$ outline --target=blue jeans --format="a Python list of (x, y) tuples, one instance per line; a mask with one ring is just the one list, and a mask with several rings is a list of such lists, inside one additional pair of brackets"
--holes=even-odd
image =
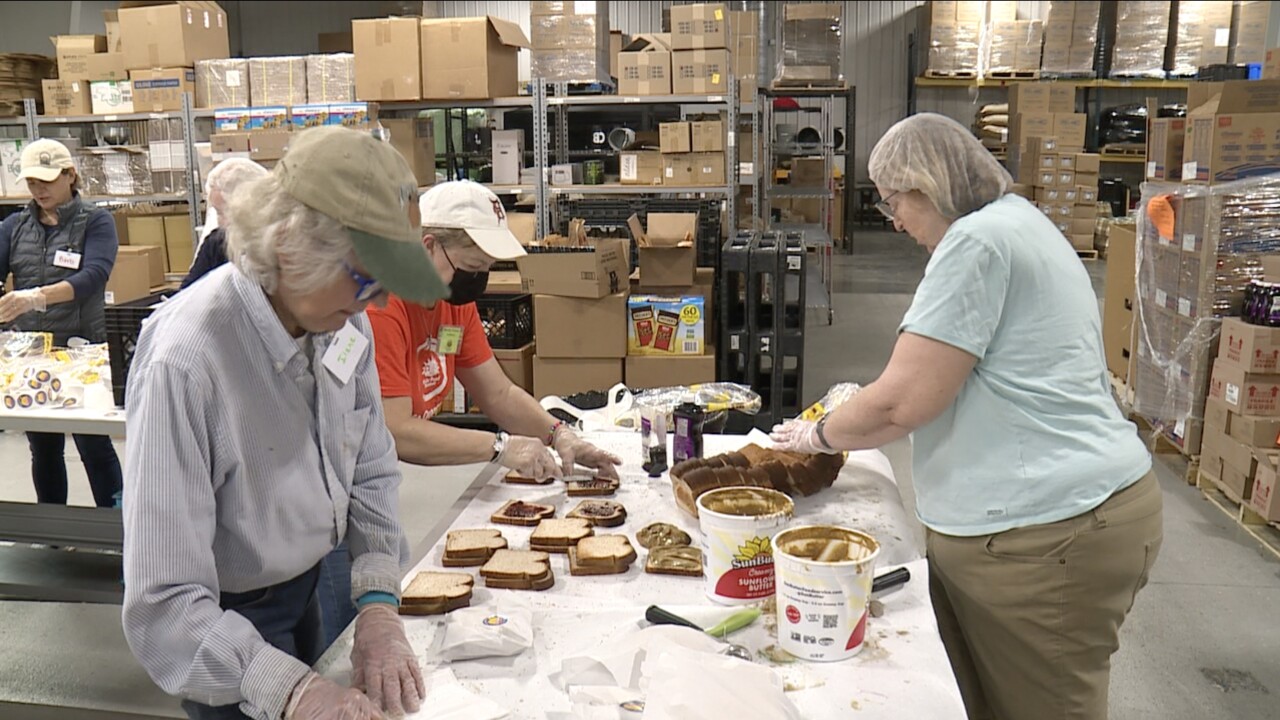
[[(68, 496), (68, 481), (64, 452), (66, 435), (57, 433), (27, 432), (27, 436), (32, 458), (32, 477), (37, 496), (37, 502), (66, 505)], [(74, 434), (73, 438), (85, 468), (96, 506), (109, 508), (115, 506), (115, 495), (122, 489), (122, 472), (120, 462), (109, 437), (105, 436)]]
[(327, 649), (356, 617), (357, 611), (351, 599), (351, 583), (352, 561), (348, 542), (345, 540), (320, 561), (319, 567), (320, 571), (317, 593), (320, 605), (324, 647)]
[[(220, 606), (225, 610), (234, 610), (249, 620), (269, 644), (309, 665), (314, 665), (323, 653), (320, 611), (316, 590), (320, 571), (318, 565), (294, 579), (269, 587), (242, 593), (221, 593)], [(236, 705), (210, 706), (184, 700), (181, 704), (184, 711), (191, 720), (240, 720), (249, 718)]]

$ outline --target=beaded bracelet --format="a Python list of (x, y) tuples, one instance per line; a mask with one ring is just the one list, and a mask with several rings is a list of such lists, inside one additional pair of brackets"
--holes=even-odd
[(566, 427), (566, 423), (563, 421), (558, 421), (552, 426), (545, 442), (548, 447), (554, 444), (554, 439), (556, 434), (561, 428)]

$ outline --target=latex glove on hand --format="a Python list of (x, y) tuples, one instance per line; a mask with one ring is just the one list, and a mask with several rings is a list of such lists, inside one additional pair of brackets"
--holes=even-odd
[(8, 323), (21, 316), (33, 311), (38, 312), (45, 312), (47, 307), (46, 298), (39, 288), (34, 289), (20, 290), (9, 293), (0, 298), (0, 323)]
[(617, 466), (621, 465), (621, 459), (584, 440), (568, 427), (561, 425), (554, 433), (552, 446), (560, 458), (564, 475), (573, 474), (575, 466), (579, 465), (593, 469), (598, 477), (617, 479)]
[(542, 480), (552, 477), (560, 477), (560, 473), (552, 456), (540, 440), (530, 437), (513, 435), (508, 438), (505, 446), (494, 462), (513, 471), (518, 475), (533, 480)]
[(417, 712), (425, 693), (425, 687), (416, 656), (406, 637), (402, 621), (393, 605), (386, 603), (369, 603), (360, 609), (356, 619), (353, 649), (351, 655), (353, 670), (353, 685), (366, 693), (372, 704), (392, 717), (401, 717), (406, 712)]
[(285, 720), (377, 720), (383, 717), (378, 707), (358, 689), (343, 687), (312, 672), (303, 678), (294, 689), (284, 715)]
[(770, 436), (775, 449), (787, 451), (811, 454), (833, 454), (838, 452), (825, 444), (818, 433), (817, 427), (818, 423), (814, 421), (795, 419), (773, 427)]

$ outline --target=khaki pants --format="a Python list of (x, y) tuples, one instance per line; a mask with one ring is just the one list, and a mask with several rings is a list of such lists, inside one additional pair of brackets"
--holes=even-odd
[(927, 543), (932, 601), (939, 628), (970, 720), (1098, 720), (1107, 718), (1110, 658), (1118, 648), (1118, 632), (1139, 591), (1145, 584), (1162, 542), (1162, 497), (1153, 472), (1112, 496), (1096, 509), (1063, 521), (978, 537), (957, 537), (928, 532)]

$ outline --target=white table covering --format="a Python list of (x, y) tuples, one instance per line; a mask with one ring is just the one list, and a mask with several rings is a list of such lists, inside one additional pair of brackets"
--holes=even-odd
[[(910, 525), (886, 457), (878, 451), (852, 453), (834, 486), (811, 498), (796, 498), (797, 523), (835, 523), (865, 530), (883, 542), (878, 572), (906, 563), (913, 577), (904, 588), (884, 597), (886, 613), (869, 624), (867, 645), (859, 656), (841, 663), (791, 662), (777, 647), (775, 623), (770, 615), (731, 637), (782, 676), (790, 698), (805, 718), (963, 718), (963, 709), (936, 627), (928, 597), (926, 564), (912, 547)], [(591, 652), (645, 626), (644, 610), (655, 603), (707, 627), (732, 611), (706, 599), (703, 579), (644, 574), (645, 551), (635, 542), (634, 533), (651, 522), (672, 522), (699, 538), (697, 521), (676, 507), (667, 478), (649, 479), (640, 469), (640, 437), (633, 433), (595, 433), (587, 439), (623, 457), (622, 487), (613, 498), (627, 506), (628, 521), (618, 528), (601, 528), (596, 532), (628, 534), (640, 557), (626, 573), (614, 576), (574, 577), (569, 574), (566, 555), (551, 555), (556, 586), (544, 592), (488, 590), (477, 575), (472, 607), (514, 592), (534, 609), (534, 648), (515, 657), (454, 662), (448, 665), (463, 688), (504, 705), (515, 719), (572, 719), (570, 699), (548, 679), (564, 658)], [(560, 518), (580, 501), (566, 496), (560, 483), (549, 487), (506, 485), (493, 476), (461, 511), (449, 529), (499, 527), (513, 549), (527, 549), (531, 528), (490, 524), (489, 516), (509, 499), (555, 504)], [(441, 663), (433, 654), (444, 617), (405, 618), (407, 635), (428, 669)], [(349, 682), (350, 627), (317, 665), (318, 672), (341, 682)], [(707, 455), (733, 450), (756, 438), (737, 436), (707, 436)], [(443, 537), (405, 577), (405, 586), (419, 570), (442, 570)], [(417, 717), (432, 718), (430, 697)], [(641, 719), (637, 712), (618, 716)]]

